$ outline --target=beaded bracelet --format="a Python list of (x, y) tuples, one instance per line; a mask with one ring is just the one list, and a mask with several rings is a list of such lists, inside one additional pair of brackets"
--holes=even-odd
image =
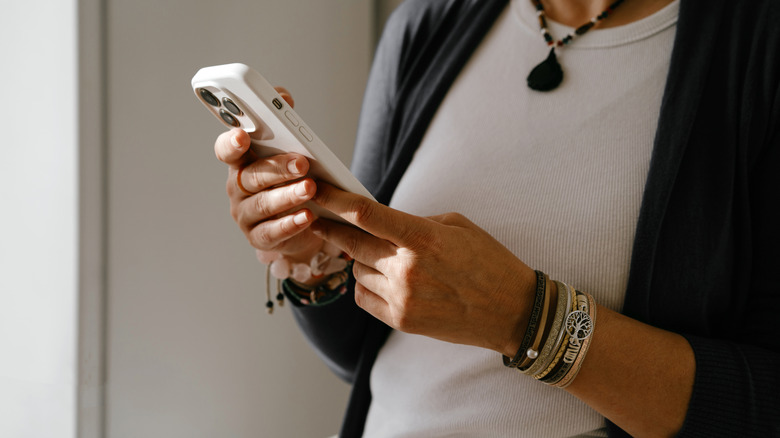
[[(334, 301), (342, 294), (332, 292), (341, 290), (339, 286), (344, 285), (348, 278), (347, 270), (350, 266), (348, 258), (342, 251), (326, 241), (321, 251), (316, 254), (306, 263), (295, 262), (278, 252), (257, 250), (256, 254), (259, 261), (267, 265), (266, 274), (266, 309), (269, 314), (273, 313), (274, 303), (271, 299), (270, 277), (274, 276), (277, 280), (277, 293), (276, 297), (279, 307), (283, 306), (285, 294), (299, 305), (310, 305), (316, 303), (323, 305), (323, 297), (327, 296), (327, 303)], [(320, 286), (312, 287), (303, 284), (311, 279), (322, 280)]]
[(542, 310), (545, 295), (547, 278), (545, 274), (540, 271), (535, 271), (536, 277), (536, 291), (534, 303), (528, 325), (516, 355), (511, 359), (503, 354), (503, 362), (506, 367), (516, 368), (526, 355), (526, 352), (535, 336), (536, 331), (539, 329), (539, 321)]
[(352, 265), (352, 261), (349, 261), (346, 269), (332, 274), (329, 278), (322, 283), (316, 286), (309, 286), (299, 283), (292, 279), (286, 279), (281, 282), (282, 289), (286, 295), (296, 302), (299, 306), (321, 307), (332, 303), (338, 299), (347, 292), (348, 270)]

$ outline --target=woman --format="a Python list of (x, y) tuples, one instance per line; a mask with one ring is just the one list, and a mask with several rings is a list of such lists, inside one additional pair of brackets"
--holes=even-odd
[[(215, 145), (218, 157), (230, 166), (227, 188), (235, 219), (265, 261), (309, 262), (328, 242), (354, 258), (349, 294), (339, 299), (333, 285), (317, 290), (329, 298), (313, 304), (307, 295), (322, 279), (286, 280), (285, 292), (294, 301), (296, 318), (328, 365), (355, 386), (340, 436), (672, 436), (769, 436), (780, 434), (779, 346), (772, 303), (780, 299), (780, 287), (771, 280), (778, 264), (780, 161), (780, 39), (778, 2), (630, 0), (609, 11), (607, 1), (543, 0), (540, 9), (524, 0), (419, 0), (402, 4), (387, 24), (368, 83), (352, 170), (381, 203), (375, 203), (308, 179), (277, 187), (305, 175), (309, 165), (303, 157), (287, 155), (258, 160), (247, 155), (248, 137), (239, 130), (221, 135)], [(316, 219), (305, 209), (293, 215), (277, 216), (310, 199), (355, 224), (358, 229)], [(554, 321), (577, 310), (577, 302), (595, 329), (576, 337)], [(529, 74), (551, 51), (545, 40), (551, 39), (564, 76), (558, 79), (552, 60), (541, 74)], [(597, 16), (595, 29), (567, 40), (566, 34)], [(537, 379), (511, 371), (503, 363), (530, 373)]]

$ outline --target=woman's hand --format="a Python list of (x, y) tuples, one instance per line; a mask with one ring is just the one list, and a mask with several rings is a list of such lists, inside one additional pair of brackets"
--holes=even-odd
[(535, 273), (495, 239), (464, 217), (453, 213), (427, 218), (417, 217), (390, 208), (360, 196), (342, 191), (326, 184), (320, 184), (314, 202), (335, 213), (361, 229), (319, 219), (312, 227), (315, 234), (334, 244), (355, 259), (353, 270), (357, 281), (355, 296), (358, 305), (393, 328), (406, 332), (424, 335), (449, 342), (473, 345), (491, 349), (511, 357), (515, 355), (528, 322), (535, 286)]
[[(406, 214), (361, 197), (320, 183), (314, 201), (362, 229), (357, 229), (329, 221), (318, 220), (312, 227), (314, 232), (355, 258), (354, 271), (357, 282), (355, 297), (358, 305), (394, 328), (447, 341), (490, 348), (510, 357), (516, 353), (528, 322), (535, 284), (535, 273), (485, 232), (462, 216), (454, 214), (423, 218)], [(577, 377), (567, 390), (634, 436), (673, 436), (682, 426), (692, 391), (696, 363), (692, 349), (683, 336), (647, 325), (599, 306), (597, 327), (588, 354)]]
[[(315, 218), (308, 209), (302, 209), (290, 214), (284, 214), (289, 210), (299, 207), (315, 195), (316, 184), (309, 178), (298, 180), (308, 173), (309, 163), (305, 157), (295, 154), (284, 154), (258, 159), (250, 149), (250, 137), (245, 131), (236, 128), (220, 135), (215, 142), (215, 152), (218, 159), (229, 166), (226, 189), (230, 202), (231, 215), (245, 235), (250, 244), (262, 252), (276, 251), (295, 260), (306, 261), (322, 247), (322, 240), (313, 235), (308, 229)], [(276, 89), (292, 107), (294, 103), (289, 93), (283, 88)]]

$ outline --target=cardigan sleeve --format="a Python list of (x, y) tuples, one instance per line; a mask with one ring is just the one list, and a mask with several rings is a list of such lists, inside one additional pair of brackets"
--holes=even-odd
[(770, 1), (737, 4), (732, 2), (687, 0), (681, 3), (674, 51), (660, 116), (658, 132), (632, 258), (632, 272), (623, 313), (650, 324), (685, 335), (694, 352), (696, 364), (693, 391), (680, 437), (713, 437), (718, 436), (765, 437), (780, 436), (780, 338), (777, 334), (780, 290), (777, 274), (780, 263), (780, 66), (780, 2)]
[[(744, 305), (744, 316), (733, 315), (740, 327), (731, 341), (701, 336), (686, 336), (694, 351), (696, 359), (695, 383), (685, 423), (679, 436), (686, 437), (705, 436), (780, 437), (780, 336), (778, 336), (780, 291), (777, 275), (780, 265), (780, 175), (780, 117), (776, 116), (780, 106), (776, 104), (774, 114), (769, 120), (774, 132), (763, 153), (758, 156), (751, 172), (751, 191), (750, 224), (752, 239), (751, 272), (744, 272), (750, 294)], [(776, 102), (780, 104), (780, 92), (778, 92)]]

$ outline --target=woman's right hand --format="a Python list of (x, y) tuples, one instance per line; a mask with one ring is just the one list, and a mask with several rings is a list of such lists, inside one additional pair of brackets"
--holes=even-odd
[[(290, 210), (300, 206), (316, 194), (316, 184), (309, 178), (301, 179), (309, 170), (309, 161), (299, 154), (284, 154), (258, 159), (250, 148), (250, 137), (245, 131), (236, 128), (220, 135), (215, 142), (215, 152), (218, 159), (229, 166), (226, 189), (230, 202), (231, 215), (252, 246), (263, 252), (278, 252), (295, 261), (306, 262), (321, 249), (323, 242), (308, 229), (315, 218), (311, 211), (305, 208), (286, 214)], [(241, 170), (241, 184), (246, 191), (242, 190), (237, 179)]]

